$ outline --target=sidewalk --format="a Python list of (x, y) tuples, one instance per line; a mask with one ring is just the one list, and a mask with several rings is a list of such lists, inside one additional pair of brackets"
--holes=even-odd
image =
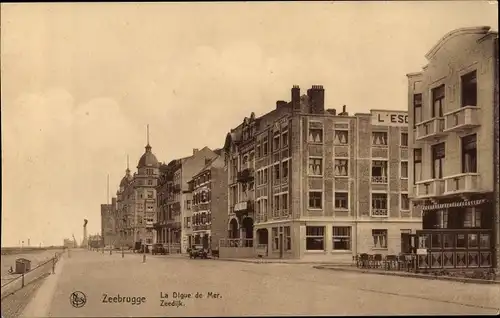
[(351, 262), (347, 262), (343, 263), (339, 262), (329, 262), (322, 260), (312, 260), (290, 259), (278, 259), (256, 258), (214, 258), (214, 260), (227, 261), (242, 262), (246, 263), (267, 264), (275, 263), (276, 264), (294, 264), (317, 265), (330, 265), (342, 267), (351, 266), (352, 264)]
[(349, 272), (366, 274), (370, 274), (392, 276), (415, 278), (433, 280), (440, 280), (460, 282), (464, 283), (481, 284), (500, 284), (500, 281), (497, 277), (497, 280), (487, 280), (468, 278), (455, 277), (445, 276), (435, 276), (431, 274), (420, 274), (416, 273), (399, 271), (400, 272), (374, 269), (361, 269), (354, 266), (332, 266), (328, 265), (324, 266), (319, 265), (317, 266), (313, 266), (315, 269), (328, 270)]

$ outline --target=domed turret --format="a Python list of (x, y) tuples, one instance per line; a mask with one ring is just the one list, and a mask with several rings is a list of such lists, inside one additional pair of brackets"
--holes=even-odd
[(149, 143), (149, 124), (147, 127), (147, 144), (145, 147), (145, 152), (141, 157), (138, 163), (137, 169), (138, 168), (139, 169), (145, 167), (157, 168), (159, 167), (159, 163), (156, 157), (152, 152), (151, 150), (152, 148)]

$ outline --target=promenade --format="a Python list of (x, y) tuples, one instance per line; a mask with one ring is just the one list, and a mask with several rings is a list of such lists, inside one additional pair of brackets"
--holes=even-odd
[[(452, 314), (498, 314), (500, 292), (499, 285), (479, 285), (344, 272), (317, 270), (306, 264), (284, 264), (274, 263), (264, 264), (233, 262), (214, 260), (191, 260), (187, 257), (154, 255), (148, 255), (144, 264), (141, 255), (133, 254), (105, 253), (83, 250), (73, 250), (69, 257), (65, 256), (55, 274), (48, 277), (24, 312), (24, 316), (81, 317), (156, 316), (222, 316), (253, 315), (398, 315), (421, 314), (429, 315)], [(76, 298), (70, 295), (77, 291)]]

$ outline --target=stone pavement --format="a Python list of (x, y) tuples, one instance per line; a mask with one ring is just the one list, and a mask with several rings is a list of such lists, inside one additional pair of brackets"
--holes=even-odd
[[(277, 263), (259, 264), (193, 259), (184, 257), (147, 256), (146, 263), (142, 263), (142, 254), (127, 254), (122, 258), (120, 253), (106, 254), (84, 250), (72, 253), (71, 257), (65, 259), (63, 270), (58, 279), (50, 302), (31, 312), (45, 312), (52, 317), (90, 317), (147, 316), (230, 316), (253, 315), (382, 315), (441, 314), (498, 314), (499, 285), (477, 285), (431, 280), (421, 280), (398, 277), (373, 275), (361, 275), (357, 273), (316, 270), (309, 265), (299, 264), (293, 266)], [(75, 291), (84, 292), (86, 301), (84, 306), (77, 308), (70, 303), (70, 296)]]

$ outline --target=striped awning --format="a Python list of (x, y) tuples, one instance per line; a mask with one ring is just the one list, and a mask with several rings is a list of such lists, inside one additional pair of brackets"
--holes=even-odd
[(422, 210), (424, 211), (433, 210), (443, 209), (456, 207), (460, 207), (475, 206), (480, 205), (487, 202), (489, 200), (485, 199), (477, 199), (479, 200), (460, 201), (430, 205), (426, 205), (422, 206)]

